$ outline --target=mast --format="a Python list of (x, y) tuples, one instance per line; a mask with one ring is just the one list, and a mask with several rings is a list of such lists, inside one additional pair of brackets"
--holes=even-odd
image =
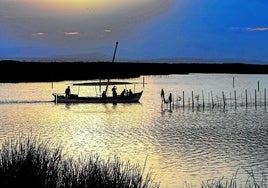
[[(117, 50), (118, 45), (118, 41), (117, 40), (115, 47), (113, 56), (112, 63), (114, 63)], [(109, 83), (110, 79), (108, 77), (108, 79), (105, 91), (107, 93)]]
[(116, 45), (114, 51), (112, 62), (113, 64), (115, 59), (115, 58), (118, 45), (118, 41), (117, 40)]

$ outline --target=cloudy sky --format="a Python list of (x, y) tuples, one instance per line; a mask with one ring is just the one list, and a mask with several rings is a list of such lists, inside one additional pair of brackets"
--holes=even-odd
[(261, 60), (268, 61), (268, 0), (262, 0), (146, 0), (0, 0), (0, 57), (46, 57), (82, 54), (91, 54), (98, 53), (112, 56), (113, 49), (116, 41), (119, 41), (118, 55), (120, 58), (139, 59), (166, 58), (231, 58)]

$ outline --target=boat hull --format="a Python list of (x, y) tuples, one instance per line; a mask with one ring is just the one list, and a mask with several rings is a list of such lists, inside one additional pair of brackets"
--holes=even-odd
[(104, 98), (100, 97), (80, 97), (77, 95), (71, 95), (70, 97), (66, 97), (63, 95), (55, 94), (55, 93), (53, 94), (54, 98), (53, 102), (58, 103), (138, 103), (142, 95), (143, 91), (140, 92), (136, 93), (134, 93), (130, 96), (126, 96), (120, 97), (122, 96), (112, 97), (108, 97)]

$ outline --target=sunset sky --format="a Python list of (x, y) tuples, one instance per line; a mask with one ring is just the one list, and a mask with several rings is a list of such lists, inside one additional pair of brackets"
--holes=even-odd
[(96, 54), (112, 55), (115, 42), (119, 41), (118, 57), (132, 59), (173, 58), (228, 58), (247, 59), (268, 61), (268, 0), (262, 0), (138, 0), (0, 0), (0, 58), (35, 57), (44, 57)]

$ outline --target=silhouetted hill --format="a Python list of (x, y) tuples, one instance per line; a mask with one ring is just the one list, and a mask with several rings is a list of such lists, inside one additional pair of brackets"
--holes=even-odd
[(89, 80), (94, 79), (117, 78), (129, 78), (138, 77), (142, 75), (162, 75), (177, 74), (200, 73), (227, 73), (250, 74), (268, 74), (268, 65), (233, 63), (212, 64), (210, 63), (145, 63), (115, 62), (117, 63), (105, 62), (90, 63), (82, 62), (31, 62), (11, 61), (5, 60), (7, 61), (0, 61), (0, 68), (1, 72), (0, 77), (0, 82), (41, 82), (52, 81), (75, 80)]

